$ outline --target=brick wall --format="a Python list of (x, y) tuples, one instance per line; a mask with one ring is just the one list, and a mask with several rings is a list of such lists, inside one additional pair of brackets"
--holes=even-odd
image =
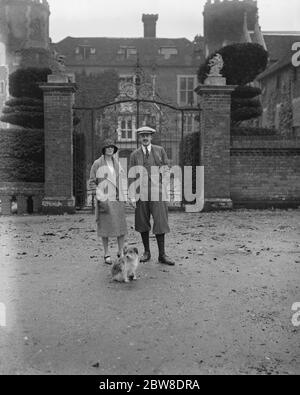
[(235, 207), (241, 206), (252, 207), (265, 207), (272, 206), (285, 207), (300, 206), (300, 139), (295, 137), (287, 139), (280, 136), (272, 136), (250, 137), (234, 136), (231, 142), (231, 162), (230, 166), (231, 176), (231, 197)]

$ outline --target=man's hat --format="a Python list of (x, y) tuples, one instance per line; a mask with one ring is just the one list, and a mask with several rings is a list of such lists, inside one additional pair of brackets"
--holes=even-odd
[(113, 140), (109, 139), (106, 139), (103, 144), (102, 153), (104, 156), (106, 148), (113, 147), (114, 149), (114, 155), (117, 151), (118, 153), (118, 148), (115, 144)]
[(152, 135), (156, 133), (156, 130), (151, 128), (147, 126), (146, 126), (139, 128), (137, 131), (137, 135), (144, 134), (150, 134)]

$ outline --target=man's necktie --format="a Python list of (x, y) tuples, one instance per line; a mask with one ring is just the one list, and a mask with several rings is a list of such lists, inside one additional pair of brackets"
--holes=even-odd
[(146, 148), (146, 158), (149, 159), (149, 151), (147, 147)]

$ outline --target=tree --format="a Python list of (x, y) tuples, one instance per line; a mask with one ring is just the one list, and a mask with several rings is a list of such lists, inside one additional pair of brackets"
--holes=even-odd
[(118, 73), (114, 70), (107, 70), (103, 72), (98, 74), (90, 74), (88, 75), (85, 73), (76, 74), (76, 83), (79, 88), (76, 95), (76, 105), (81, 106), (100, 106), (113, 101), (117, 97), (119, 93), (119, 77)]
[[(112, 102), (119, 96), (119, 75), (115, 70), (111, 69), (97, 74), (92, 74), (80, 73), (76, 74), (76, 82), (78, 89), (76, 96), (76, 106), (89, 107), (98, 107)], [(115, 137), (117, 118), (117, 114), (114, 108), (111, 107), (105, 110), (97, 111), (95, 126), (96, 137), (95, 142), (95, 152), (100, 155), (102, 148), (103, 140), (109, 137), (114, 139)], [(80, 112), (76, 114), (79, 118), (81, 123), (81, 128), (85, 128), (84, 122), (88, 122), (87, 127), (89, 126), (90, 119), (86, 120), (84, 116), (80, 120)]]
[(247, 44), (235, 44), (224, 47), (214, 53), (207, 58), (204, 64), (201, 65), (198, 72), (198, 78), (200, 83), (204, 83), (209, 73), (210, 69), (209, 62), (217, 53), (221, 55), (224, 62), (224, 66), (221, 72), (226, 79), (228, 85), (238, 85), (238, 88), (233, 92), (232, 99), (231, 121), (233, 125), (237, 125), (246, 120), (259, 117), (262, 113), (262, 108), (260, 100), (258, 96), (261, 94), (261, 89), (247, 85), (254, 81), (256, 77), (266, 69), (268, 62), (268, 53), (260, 44), (245, 43)]
[(43, 93), (39, 86), (40, 83), (47, 81), (47, 77), (52, 71), (48, 68), (26, 68), (22, 69), (19, 69), (10, 75), (9, 80), (9, 92), (13, 99), (8, 100), (3, 110), (3, 114), (1, 117), (1, 121), (25, 128), (34, 129), (42, 129), (44, 125)]

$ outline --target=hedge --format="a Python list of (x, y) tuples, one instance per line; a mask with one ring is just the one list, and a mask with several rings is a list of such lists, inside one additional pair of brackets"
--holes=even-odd
[(44, 130), (20, 129), (0, 129), (0, 180), (4, 182), (44, 182)]
[(200, 132), (195, 132), (185, 135), (180, 145), (180, 160), (181, 166), (193, 166), (193, 193), (197, 192), (196, 191), (196, 166), (200, 165)]

